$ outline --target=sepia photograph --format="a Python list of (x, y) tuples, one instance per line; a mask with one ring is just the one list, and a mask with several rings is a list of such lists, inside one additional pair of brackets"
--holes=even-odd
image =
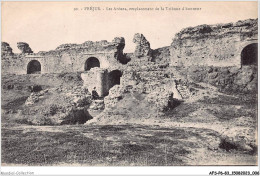
[[(100, 166), (250, 166), (258, 166), (258, 1), (211, 1), (199, 2), (189, 1), (181, 2), (175, 1), (153, 2), (98, 2), (92, 1), (78, 2), (2, 1), (1, 7), (1, 166), (75, 166), (79, 167)], [(257, 171), (248, 174), (260, 175)], [(239, 175), (234, 172), (229, 174)]]

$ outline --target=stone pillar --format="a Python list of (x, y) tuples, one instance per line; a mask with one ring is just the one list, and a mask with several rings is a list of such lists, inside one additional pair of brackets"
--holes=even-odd
[(94, 68), (92, 69), (86, 73), (82, 73), (81, 76), (84, 82), (83, 85), (85, 87), (87, 87), (90, 92), (96, 87), (96, 91), (100, 97), (106, 96), (107, 95), (109, 90), (108, 83), (108, 72), (106, 69), (98, 68)]
[(109, 78), (108, 70), (105, 70), (104, 79), (104, 96), (108, 95), (110, 87), (110, 83)]
[(97, 80), (96, 84), (96, 88), (97, 92), (101, 97), (104, 96), (105, 92), (104, 88), (105, 84), (105, 71), (103, 70), (98, 70), (96, 74), (96, 80)]

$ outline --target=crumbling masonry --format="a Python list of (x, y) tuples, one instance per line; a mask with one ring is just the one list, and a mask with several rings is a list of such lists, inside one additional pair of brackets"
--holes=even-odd
[(13, 53), (12, 49), (7, 42), (2, 42), (1, 50), (2, 64), (2, 74), (24, 74), (74, 72), (82, 72), (81, 76), (84, 81), (84, 85), (91, 91), (95, 86), (100, 97), (108, 94), (110, 88), (117, 84), (120, 84), (120, 77), (126, 78), (127, 68), (128, 65), (124, 65), (130, 60), (143, 60), (142, 65), (146, 62), (158, 62), (167, 63), (172, 66), (179, 66), (200, 65), (225, 67), (230, 66), (240, 67), (246, 65), (257, 64), (257, 38), (258, 32), (257, 25), (257, 19), (250, 20), (239, 21), (235, 23), (212, 25), (202, 25), (195, 27), (185, 28), (176, 34), (170, 46), (153, 50), (150, 48), (150, 44), (142, 34), (135, 34), (133, 41), (136, 45), (135, 52), (130, 54), (124, 54), (123, 50), (125, 46), (125, 41), (123, 37), (117, 37), (111, 42), (104, 40), (96, 42), (88, 41), (81, 44), (64, 44), (59, 46), (54, 50), (43, 52), (34, 53), (27, 43), (22, 42), (16, 43), (21, 52), (20, 54)]

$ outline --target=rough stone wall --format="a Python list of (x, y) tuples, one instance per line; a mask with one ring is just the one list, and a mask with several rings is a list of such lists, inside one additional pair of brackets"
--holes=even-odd
[(97, 92), (99, 96), (103, 97), (103, 96), (107, 95), (109, 90), (108, 73), (107, 69), (97, 68), (93, 68), (89, 71), (81, 74), (81, 77), (84, 82), (83, 81), (83, 86), (85, 87), (91, 92), (94, 88), (95, 87)]
[(112, 42), (113, 44), (114, 42), (116, 49), (117, 47), (117, 51), (115, 53), (115, 59), (116, 57), (118, 61), (122, 63), (126, 63), (127, 61), (124, 60), (126, 59), (124, 54), (123, 51), (123, 50), (125, 46), (125, 39), (122, 37), (115, 37)]
[(33, 52), (27, 43), (23, 42), (18, 42), (17, 45), (18, 49), (22, 51), (21, 52), (24, 54), (25, 53), (33, 53)]
[(193, 65), (202, 65), (225, 66), (241, 66), (241, 52), (243, 48), (250, 44), (258, 42), (258, 26), (257, 19), (248, 19), (250, 20), (239, 21), (235, 23), (222, 24), (212, 25), (202, 25), (194, 27), (185, 28), (175, 35), (170, 49), (171, 55), (171, 65), (175, 66), (178, 65), (186, 65), (184, 66)]
[(12, 49), (8, 43), (4, 42), (2, 42), (1, 47), (1, 57), (4, 58), (8, 58), (10, 56), (14, 55), (13, 51), (12, 50)]
[(125, 46), (125, 40), (121, 37), (117, 37), (111, 42), (104, 40), (96, 42), (88, 41), (81, 44), (62, 44), (55, 49), (47, 52), (32, 53), (30, 46), (24, 42), (18, 43), (18, 47), (21, 49), (22, 53), (18, 54), (14, 54), (8, 43), (2, 42), (1, 52), (2, 60), (2, 74), (10, 73), (15, 74), (26, 74), (28, 63), (33, 60), (39, 61), (41, 65), (41, 73), (79, 72), (78, 71), (85, 71), (85, 64), (88, 58), (93, 57), (97, 58), (99, 60), (101, 68), (118, 68), (122, 67), (122, 63), (125, 64), (131, 60), (140, 59), (144, 58), (150, 61), (161, 63), (166, 63), (170, 62), (172, 66), (186, 66), (193, 65), (216, 66), (234, 66), (241, 67), (241, 51), (250, 44), (257, 43), (258, 32), (257, 19), (248, 19), (250, 20), (239, 21), (234, 23), (211, 25), (202, 25), (194, 27), (185, 28), (176, 34), (170, 47), (166, 47), (153, 50), (150, 48), (150, 44), (142, 34), (135, 34), (133, 41), (136, 45), (135, 53), (129, 55), (122, 53)]
[(152, 50), (152, 61), (158, 63), (169, 63), (170, 61), (170, 48), (171, 47), (167, 46), (165, 47), (164, 47)]
[(107, 68), (111, 66), (121, 66), (120, 60), (121, 62), (124, 58), (123, 49), (125, 45), (124, 38), (116, 37), (112, 42), (108, 42), (105, 40), (97, 42), (88, 41), (81, 44), (64, 44), (59, 46), (54, 50), (46, 52), (30, 53), (28, 48), (26, 49), (22, 48), (26, 51), (19, 54), (13, 54), (12, 49), (7, 42), (2, 42), (2, 74), (12, 73), (13, 74), (27, 74), (27, 69), (28, 63), (32, 60), (36, 60), (40, 62), (41, 66), (41, 73), (51, 73), (72, 72), (85, 71), (85, 64), (88, 58), (93, 57), (97, 58), (99, 60), (101, 68)]
[(110, 74), (114, 71), (118, 71), (122, 73), (123, 72), (119, 69), (118, 68), (113, 70), (113, 68), (111, 71), (111, 68), (107, 69), (101, 68), (93, 68), (87, 72), (83, 73), (81, 73), (81, 77), (83, 81), (83, 86), (87, 88), (90, 92), (96, 87), (96, 92), (97, 90), (98, 95), (102, 97), (108, 95), (110, 89), (118, 83), (115, 83), (115, 79), (120, 79), (120, 83), (122, 75), (115, 75), (119, 77), (116, 78), (112, 76), (116, 76)]

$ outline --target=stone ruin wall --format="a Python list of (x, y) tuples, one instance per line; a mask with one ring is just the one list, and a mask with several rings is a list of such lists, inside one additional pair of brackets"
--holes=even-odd
[[(254, 43), (258, 43), (258, 26), (257, 19), (248, 19), (250, 20), (239, 21), (234, 23), (211, 25), (202, 25), (194, 27), (185, 28), (175, 35), (171, 46), (152, 50), (149, 42), (143, 35), (138, 33), (134, 35), (133, 41), (136, 45), (136, 48), (133, 54), (131, 54), (131, 59), (140, 59), (144, 57), (148, 58), (148, 61), (157, 62), (169, 62), (173, 66), (186, 66), (193, 65), (216, 66), (232, 66), (241, 67), (241, 51), (250, 44)], [(85, 71), (85, 63), (88, 58), (93, 57), (97, 58), (99, 60), (101, 68), (112, 68), (116, 69), (121, 67), (122, 63), (127, 63), (129, 59), (123, 52), (125, 41), (123, 37), (116, 37), (111, 43), (104, 40), (96, 42), (88, 41), (81, 44), (64, 44), (51, 51), (34, 53), (27, 43), (21, 42), (17, 43), (17, 47), (21, 50), (20, 54), (13, 53), (11, 48), (8, 43), (2, 42), (2, 74), (26, 74), (28, 63), (33, 60), (39, 61), (41, 65), (41, 73), (51, 73), (72, 72)]]
[(124, 56), (123, 51), (125, 44), (124, 38), (116, 37), (112, 42), (108, 42), (104, 40), (97, 42), (88, 41), (82, 44), (65, 44), (61, 45), (54, 50), (49, 51), (45, 52), (32, 53), (32, 51), (27, 43), (19, 42), (17, 47), (21, 50), (21, 54), (16, 54), (12, 52), (12, 49), (7, 42), (2, 42), (2, 74), (27, 74), (27, 67), (30, 61), (35, 60), (39, 61), (41, 65), (41, 73), (51, 73), (72, 72), (85, 71), (85, 66), (86, 60), (91, 57), (95, 57), (99, 60), (101, 68), (107, 68), (111, 66), (115, 67), (121, 65), (120, 62), (124, 61)]
[[(10, 73), (15, 74), (26, 74), (28, 63), (33, 60), (39, 61), (41, 65), (41, 73), (81, 72), (85, 71), (85, 64), (88, 58), (93, 57), (97, 58), (100, 63), (100, 68), (94, 68), (87, 72), (81, 74), (85, 86), (91, 91), (95, 86), (99, 95), (103, 96), (107, 95), (110, 88), (112, 87), (109, 74), (114, 70), (118, 70), (125, 74), (120, 76), (120, 84), (125, 85), (136, 84), (136, 78), (133, 78), (132, 72), (149, 75), (140, 75), (146, 79), (156, 77), (164, 76), (164, 70), (160, 72), (158, 67), (168, 67), (169, 61), (171, 66), (188, 66), (192, 65), (215, 66), (232, 66), (241, 67), (241, 51), (250, 44), (259, 42), (257, 40), (258, 31), (257, 26), (257, 19), (253, 20), (250, 19), (233, 23), (213, 25), (202, 25), (190, 28), (185, 28), (175, 35), (171, 46), (151, 50), (149, 41), (141, 34), (135, 34), (133, 41), (136, 45), (135, 51), (129, 55), (131, 60), (127, 65), (122, 65), (130, 61), (126, 54), (123, 53), (125, 42), (124, 38), (117, 37), (111, 42), (104, 41), (94, 42), (89, 41), (82, 44), (65, 44), (61, 45), (54, 50), (46, 52), (39, 52), (34, 54), (28, 44), (21, 42), (18, 43), (18, 47), (22, 52), (19, 54), (14, 54), (8, 43), (2, 42), (2, 74)], [(143, 86), (147, 92), (154, 90), (154, 86), (161, 85), (160, 81), (157, 83), (151, 80), (146, 81), (153, 83), (149, 87)]]
[(258, 43), (258, 24), (257, 19), (248, 19), (250, 20), (239, 21), (235, 23), (222, 24), (214, 25), (202, 25), (194, 27), (185, 28), (176, 34), (170, 47), (171, 59), (171, 65), (174, 66), (205, 65), (206, 66), (232, 66), (241, 67), (241, 53), (244, 47), (250, 44), (254, 43)]
[[(257, 39), (258, 32), (257, 25), (257, 20), (246, 20), (233, 23), (218, 25), (202, 25), (191, 28), (186, 28), (177, 33), (171, 45), (161, 48), (151, 50), (149, 41), (145, 38), (143, 34), (135, 34), (133, 41), (136, 45), (134, 53), (128, 53), (128, 55), (123, 53), (125, 42), (123, 38), (116, 38), (111, 42), (104, 41), (96, 42), (86, 42), (82, 44), (64, 44), (51, 51), (34, 53), (27, 43), (18, 42), (18, 47), (21, 51), (20, 55), (13, 53), (11, 48), (8, 43), (2, 42), (2, 74), (10, 73), (13, 74), (27, 74), (27, 69), (28, 63), (33, 60), (39, 61), (41, 65), (41, 73), (81, 72), (81, 77), (83, 81), (83, 88), (87, 89), (91, 92), (95, 86), (98, 95), (104, 98), (105, 107), (107, 108), (115, 106), (125, 92), (146, 94), (145, 101), (155, 105), (161, 111), (168, 107), (170, 102), (174, 99), (187, 99), (192, 95), (190, 89), (186, 84), (180, 83), (181, 77), (178, 72), (174, 72), (174, 68), (169, 66), (187, 66), (193, 65), (214, 66), (232, 66), (241, 67), (241, 52), (247, 45), (258, 42)], [(98, 59), (100, 63), (100, 68), (93, 68), (85, 72), (85, 63), (89, 57), (94, 57)], [(119, 85), (112, 83), (114, 78), (110, 75), (114, 71), (120, 71), (119, 81)], [(244, 81), (249, 87), (255, 83), (250, 84)], [(227, 81), (221, 78), (219, 81)], [(238, 81), (244, 82), (238, 79)]]

